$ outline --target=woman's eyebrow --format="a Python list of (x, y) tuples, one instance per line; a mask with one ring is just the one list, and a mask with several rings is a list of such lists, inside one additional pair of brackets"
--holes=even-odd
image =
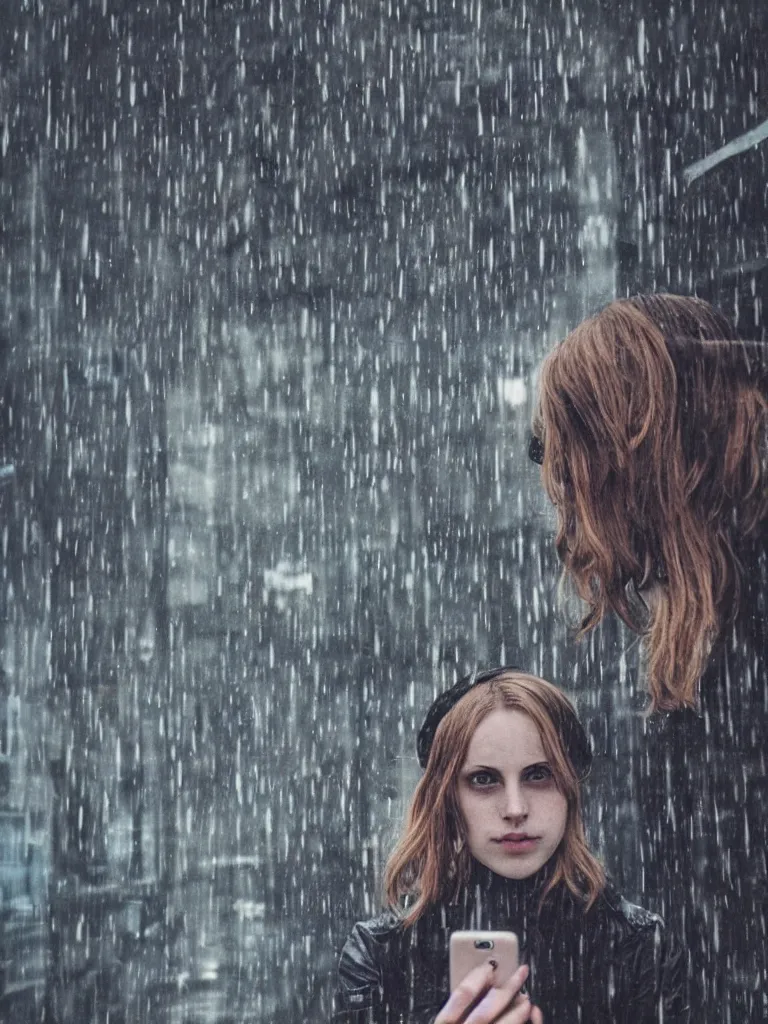
[[(465, 771), (475, 771), (480, 770), (492, 772), (498, 772), (502, 769), (492, 765), (481, 763), (468, 764), (462, 769)], [(523, 766), (520, 770), (525, 771), (531, 768), (538, 767), (544, 767), (551, 768), (550, 762), (545, 759), (538, 761), (529, 763)]]
[[(479, 763), (467, 764), (461, 771), (468, 774), (473, 772), (482, 771), (490, 772), (500, 774), (502, 770), (498, 767), (487, 764)], [(528, 763), (520, 769), (521, 774), (534, 768), (546, 768), (552, 771), (551, 763), (545, 760)]]

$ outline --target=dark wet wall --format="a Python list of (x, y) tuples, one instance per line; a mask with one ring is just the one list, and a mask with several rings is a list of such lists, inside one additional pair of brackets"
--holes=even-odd
[(559, 609), (551, 516), (525, 451), (537, 365), (550, 343), (614, 294), (655, 287), (712, 297), (748, 333), (761, 335), (766, 284), (766, 144), (756, 144), (693, 178), (685, 168), (768, 119), (767, 16), (760, 4), (570, 2), (227, 0), (18, 0), (4, 5), (0, 39), (0, 363), (2, 369), (0, 663), (0, 1009), (8, 1021), (105, 1022), (325, 1021), (336, 953), (352, 921), (375, 907), (383, 862), (417, 775), (413, 731), (433, 692), (473, 665), (513, 660), (566, 686), (579, 703), (599, 753), (587, 807), (593, 841), (630, 895), (642, 896), (629, 765), (639, 728), (635, 650), (613, 623), (576, 648)]

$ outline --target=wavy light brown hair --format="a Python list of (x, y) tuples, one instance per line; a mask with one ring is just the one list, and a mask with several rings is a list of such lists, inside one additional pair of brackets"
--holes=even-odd
[[(739, 342), (730, 323), (704, 300), (670, 295), (650, 295), (615, 301), (577, 327), (543, 362), (533, 429), (543, 446), (542, 482), (557, 511), (557, 549), (568, 577), (587, 606), (578, 634), (582, 637), (612, 609), (632, 628), (644, 633), (645, 668), (652, 710), (697, 706), (699, 681), (714, 642), (736, 618), (742, 591), (744, 560), (768, 520), (768, 416), (766, 348), (760, 343)], [(638, 589), (656, 582), (647, 621), (639, 626), (626, 587), (632, 580)]]
[(412, 925), (433, 904), (456, 899), (469, 878), (472, 860), (466, 841), (466, 830), (459, 803), (458, 782), (472, 736), (481, 722), (498, 707), (516, 710), (529, 716), (537, 728), (556, 783), (568, 802), (565, 834), (555, 855), (556, 863), (541, 898), (541, 904), (556, 887), (563, 884), (584, 902), (585, 911), (593, 904), (606, 884), (603, 869), (587, 846), (582, 819), (579, 780), (554, 723), (575, 712), (566, 697), (553, 685), (530, 674), (508, 671), (471, 689), (445, 716), (436, 730), (425, 771), (412, 797), (403, 834), (386, 864), (384, 879), (385, 899), (392, 908), (398, 908), (404, 896), (416, 898), (403, 917), (405, 925)]

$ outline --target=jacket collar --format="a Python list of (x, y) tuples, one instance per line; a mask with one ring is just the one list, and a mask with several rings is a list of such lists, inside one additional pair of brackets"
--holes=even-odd
[[(554, 866), (549, 862), (533, 875), (523, 880), (510, 879), (499, 875), (473, 859), (468, 881), (462, 888), (451, 908), (451, 918), (458, 923), (454, 927), (471, 929), (513, 930), (524, 934), (538, 919), (541, 898)], [(559, 902), (560, 894), (553, 894), (552, 899)], [(550, 903), (547, 899), (544, 908)]]

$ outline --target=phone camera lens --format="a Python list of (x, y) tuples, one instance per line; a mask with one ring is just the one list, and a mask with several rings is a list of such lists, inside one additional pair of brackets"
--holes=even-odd
[(492, 940), (476, 940), (474, 944), (476, 949), (488, 950), (493, 948), (494, 944)]

